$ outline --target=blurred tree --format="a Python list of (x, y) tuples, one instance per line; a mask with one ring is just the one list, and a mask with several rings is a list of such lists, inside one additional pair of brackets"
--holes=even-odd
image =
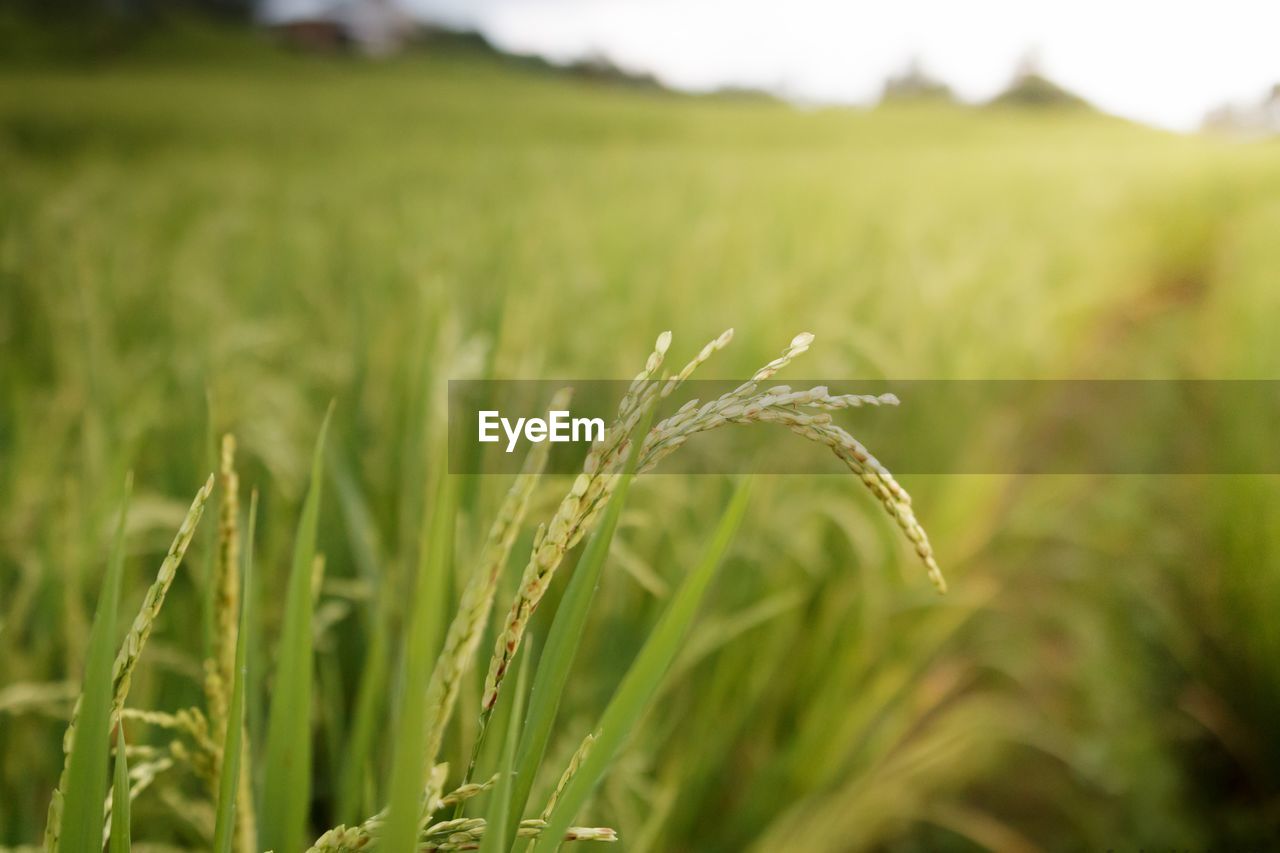
[(1038, 55), (1034, 52), (1029, 52), (1020, 62), (1008, 87), (990, 102), (994, 105), (1005, 105), (1027, 107), (1090, 107), (1084, 99), (1049, 79), (1043, 71)]
[(919, 58), (912, 59), (902, 71), (889, 77), (885, 81), (881, 98), (881, 102), (922, 100), (939, 101), (954, 101), (954, 95), (950, 87), (927, 72)]

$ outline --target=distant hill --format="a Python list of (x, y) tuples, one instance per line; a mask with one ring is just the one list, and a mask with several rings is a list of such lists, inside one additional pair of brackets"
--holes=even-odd
[(888, 77), (884, 84), (881, 97), (881, 103), (909, 101), (954, 101), (954, 94), (949, 86), (926, 71), (920, 61), (916, 59), (911, 61), (900, 73)]
[(525, 69), (574, 76), (582, 79), (640, 88), (661, 89), (663, 85), (652, 75), (625, 70), (603, 54), (594, 54), (566, 63), (554, 63), (540, 56), (508, 52), (494, 45), (481, 32), (410, 19), (388, 0), (347, 0), (335, 4), (325, 14), (273, 22), (268, 25), (285, 43), (302, 50), (326, 52), (352, 51), (377, 55), (408, 51), (448, 52), (481, 55)]
[(1093, 109), (1092, 105), (1083, 98), (1054, 82), (1040, 69), (1038, 61), (1033, 55), (1023, 60), (1006, 89), (992, 99), (989, 103), (994, 106), (1005, 106), (1039, 108), (1076, 108)]

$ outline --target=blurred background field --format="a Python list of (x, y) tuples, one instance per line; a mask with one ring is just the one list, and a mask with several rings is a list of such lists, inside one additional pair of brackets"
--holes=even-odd
[[(378, 584), (415, 563), (430, 473), (441, 459), (446, 378), (629, 377), (662, 329), (674, 330), (676, 362), (731, 325), (736, 342), (707, 366), (706, 377), (747, 375), (803, 330), (818, 338), (796, 375), (860, 378), (1273, 378), (1279, 373), (1280, 147), (1156, 131), (1081, 108), (964, 107), (924, 98), (864, 109), (800, 109), (757, 96), (694, 97), (545, 70), (452, 39), (381, 62), (286, 53), (250, 37), (186, 24), (93, 61), (23, 57), (17, 48), (0, 70), (0, 845), (39, 839), (125, 471), (136, 472), (125, 613), (135, 608), (192, 493), (214, 467), (215, 436), (237, 434), (243, 482), (262, 489), (257, 625), (274, 638), (311, 445), (329, 399), (337, 400), (320, 537), (328, 577), (317, 606), (314, 830), (376, 811), (391, 743), (382, 741), (350, 815), (340, 800), (354, 698), (377, 632), (399, 633), (400, 614), (376, 608)], [(591, 823), (618, 827), (625, 851), (1265, 849), (1280, 836), (1280, 484), (1272, 477), (904, 477), (953, 589), (938, 599), (883, 512), (847, 477), (770, 477), (758, 483), (745, 528), (666, 690), (592, 804)], [(724, 478), (642, 478), (634, 489), (551, 751), (564, 759), (591, 724), (725, 503)], [(209, 637), (204, 582), (214, 555), (208, 517), (165, 609), (130, 704), (173, 709), (197, 702)], [(168, 797), (143, 795), (134, 808), (135, 839), (198, 848), (201, 824)], [(465, 571), (507, 481), (472, 479), (456, 565)], [(483, 672), (474, 673), (445, 750), (456, 767), (469, 747)], [(261, 743), (272, 674), (265, 659), (249, 707), (251, 738)], [(568, 483), (543, 482), (529, 519), (546, 519)], [(545, 631), (562, 578), (533, 628)], [(528, 554), (531, 524), (512, 560)]]

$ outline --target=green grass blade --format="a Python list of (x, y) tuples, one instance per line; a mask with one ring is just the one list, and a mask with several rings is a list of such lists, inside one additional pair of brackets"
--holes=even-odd
[(113, 789), (113, 799), (110, 834), (109, 853), (129, 853), (131, 846), (130, 836), (131, 812), (131, 804), (125, 741), (123, 734), (123, 723), (116, 728), (116, 756)]
[[(342, 745), (333, 784), (338, 793), (337, 816), (339, 824), (357, 824), (366, 806), (365, 797), (376, 733), (387, 709), (387, 682), (390, 652), (390, 629), (393, 603), (392, 584), (381, 584), (380, 591), (364, 612), (365, 631), (368, 638), (356, 690), (356, 704)], [(362, 579), (378, 590), (385, 564), (383, 541), (372, 513), (345, 453), (334, 447), (329, 452), (329, 478), (347, 530), (353, 560)]]
[(349, 534), (353, 558), (361, 576), (378, 590), (376, 598), (371, 604), (365, 622), (369, 639), (360, 672), (356, 701), (342, 758), (342, 771), (338, 780), (337, 819), (341, 824), (354, 824), (360, 820), (365, 804), (365, 790), (379, 726), (386, 709), (386, 696), (390, 659), (392, 605), (396, 599), (394, 585), (385, 581), (381, 574), (386, 563), (382, 541), (367, 501), (343, 454), (335, 451), (329, 454), (329, 467), (336, 497)]
[(449, 475), (441, 471), (415, 585), (413, 609), (406, 637), (401, 686), (400, 705), (395, 738), (395, 750), (389, 792), (389, 810), (380, 848), (390, 853), (404, 853), (415, 850), (422, 795), (428, 771), (426, 764), (426, 687), (443, 619), (440, 605), (452, 560), (452, 535), (455, 522), (453, 484)]
[(391, 630), (388, 625), (392, 609), (389, 601), (393, 598), (391, 584), (384, 584), (376, 604), (375, 619), (371, 620), (369, 645), (361, 669), (355, 709), (343, 758), (343, 771), (338, 794), (338, 820), (348, 825), (359, 820), (364, 797), (365, 783), (374, 751), (375, 742), (385, 709), (387, 684), (390, 666), (389, 651)]
[(58, 846), (61, 851), (89, 851), (102, 849), (103, 812), (107, 786), (111, 712), (113, 700), (112, 668), (114, 657), (116, 617), (120, 599), (124, 560), (125, 525), (132, 477), (126, 480), (125, 493), (119, 516), (110, 558), (102, 586), (90, 635), (83, 684), (78, 712), (73, 719)]
[(249, 614), (248, 599), (251, 593), (253, 558), (258, 496), (256, 490), (251, 494), (247, 531), (244, 543), (239, 622), (236, 640), (235, 665), (223, 745), (223, 758), (219, 783), (219, 792), (215, 822), (213, 853), (230, 853), (233, 843), (245, 719), (245, 693), (248, 676)]
[(586, 548), (572, 575), (548, 633), (545, 648), (539, 660), (529, 701), (529, 708), (519, 747), (512, 801), (514, 814), (523, 815), (549, 740), (564, 689), (570, 674), (596, 591), (633, 477), (642, 443), (652, 417), (651, 413), (635, 432), (635, 438), (623, 473), (598, 528), (588, 541)]
[(517, 743), (520, 738), (524, 710), (529, 661), (532, 655), (532, 647), (527, 647), (518, 672), (516, 689), (511, 699), (511, 705), (499, 772), (499, 779), (492, 793), (487, 811), (486, 830), (481, 843), (480, 853), (509, 853), (515, 841), (520, 815), (518, 811), (514, 811), (512, 797)]
[(372, 583), (380, 582), (382, 569), (385, 563), (383, 542), (370, 506), (345, 455), (336, 448), (327, 454), (327, 465), (338, 506), (348, 533), (348, 540), (355, 565), (361, 577)]
[(311, 779), (311, 736), (313, 664), (312, 612), (313, 608), (312, 573), (323, 479), (324, 442), (333, 409), (332, 404), (321, 426), (313, 456), (310, 483), (298, 528), (286, 599), (284, 623), (269, 717), (264, 782), (262, 847), (280, 852), (302, 850), (306, 828)]
[(605, 773), (625, 738), (636, 726), (678, 652), (718, 566), (726, 553), (745, 512), (749, 493), (748, 481), (742, 481), (721, 519), (710, 544), (699, 563), (683, 581), (622, 681), (602, 716), (594, 745), (562, 793), (534, 847), (534, 853), (551, 853), (558, 848), (573, 819)]

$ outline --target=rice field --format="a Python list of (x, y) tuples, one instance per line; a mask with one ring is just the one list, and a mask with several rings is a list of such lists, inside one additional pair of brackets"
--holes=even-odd
[[(872, 110), (802, 110), (762, 99), (687, 96), (594, 82), (447, 45), (380, 63), (291, 55), (248, 39), (192, 29), (98, 62), (15, 61), (0, 66), (0, 846), (128, 850), (557, 849), (709, 851), (1268, 849), (1280, 820), (1280, 524), (1280, 485), (1274, 476), (883, 475), (813, 417), (840, 406), (824, 394), (755, 406), (803, 453), (836, 449), (848, 476), (632, 476), (689, 424), (648, 422), (649, 400), (692, 359), (701, 378), (824, 376), (837, 396), (876, 378), (1272, 378), (1278, 374), (1280, 147), (1163, 133), (1088, 112), (899, 103)], [(619, 411), (585, 478), (543, 474), (537, 449), (517, 477), (449, 475), (445, 466), (446, 380), (464, 378), (629, 378), (646, 376)]]

